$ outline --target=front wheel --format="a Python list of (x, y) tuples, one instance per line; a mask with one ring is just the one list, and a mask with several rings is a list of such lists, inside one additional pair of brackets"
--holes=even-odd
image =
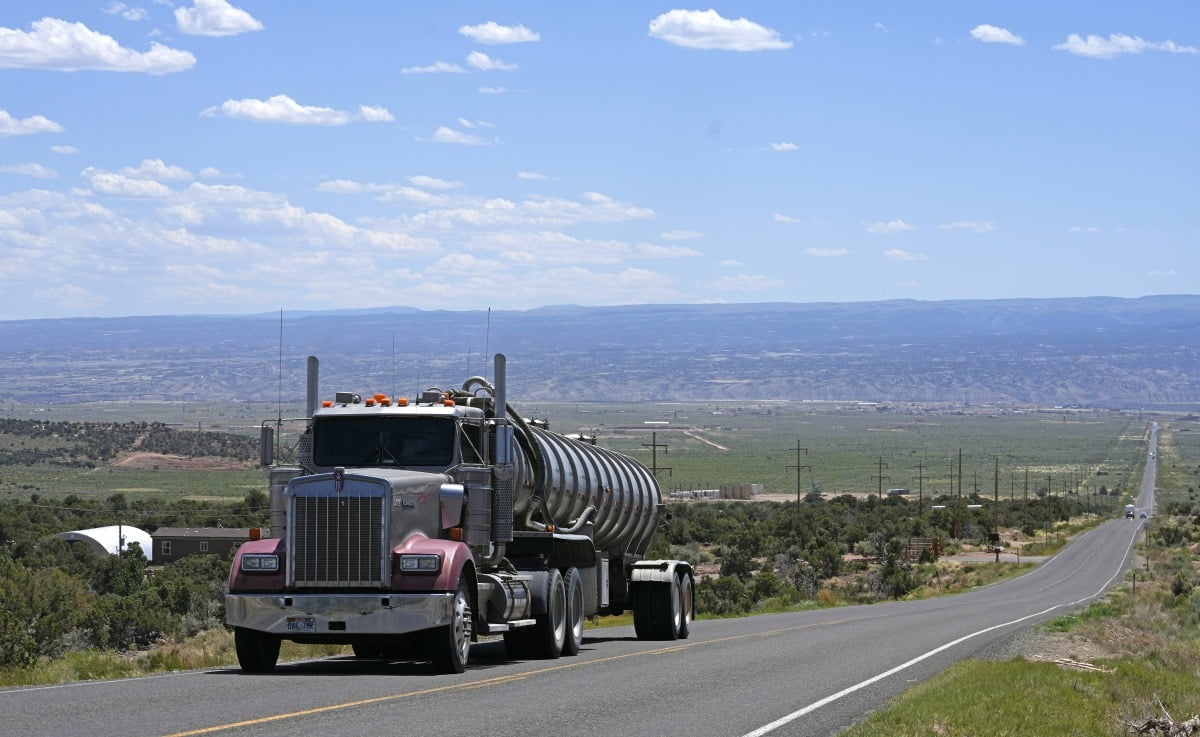
[(468, 582), (465, 576), (460, 576), (458, 587), (453, 602), (452, 619), (450, 623), (437, 629), (431, 636), (429, 641), (431, 657), (435, 670), (442, 673), (463, 673), (469, 658), (469, 653), (473, 631), (473, 617)]
[(235, 647), (239, 664), (244, 672), (251, 673), (268, 673), (274, 670), (277, 662), (280, 649), (281, 641), (279, 637), (274, 635), (244, 628), (236, 627), (234, 633)]

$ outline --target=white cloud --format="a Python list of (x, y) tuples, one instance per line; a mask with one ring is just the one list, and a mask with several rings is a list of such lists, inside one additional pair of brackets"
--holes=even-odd
[(777, 152), (786, 152), (795, 151), (799, 148), (796, 144), (789, 142), (770, 143), (770, 150)]
[(1122, 54), (1135, 54), (1147, 51), (1158, 51), (1170, 53), (1200, 54), (1200, 47), (1179, 45), (1172, 41), (1158, 42), (1146, 41), (1139, 37), (1122, 34), (1110, 34), (1107, 38), (1096, 35), (1088, 35), (1086, 39), (1076, 34), (1070, 34), (1065, 42), (1051, 48), (1086, 57), (1101, 59), (1110, 59)]
[(549, 180), (548, 176), (537, 172), (527, 171), (517, 171), (517, 179), (533, 181), (540, 181)]
[(359, 111), (359, 115), (360, 119), (366, 122), (395, 122), (395, 117), (386, 108), (375, 106), (360, 106)]
[(642, 243), (637, 246), (637, 254), (644, 257), (655, 258), (684, 258), (697, 257), (702, 254), (695, 249), (677, 245), (664, 245), (648, 243)]
[(332, 108), (301, 105), (287, 95), (279, 94), (264, 100), (255, 99), (227, 100), (220, 105), (207, 108), (200, 115), (211, 117), (220, 116), (257, 122), (279, 123), (297, 125), (339, 126), (358, 121), (369, 122), (392, 122), (394, 118), (387, 108), (360, 106), (358, 114)]
[(148, 16), (145, 10), (139, 7), (130, 7), (121, 2), (111, 2), (108, 6), (104, 8), (104, 12), (109, 15), (120, 15), (124, 20), (136, 22), (146, 20)]
[(433, 134), (432, 140), (439, 143), (482, 146), (483, 145), (490, 145), (492, 142), (474, 135), (455, 130), (446, 126), (440, 126)]
[(199, 172), (199, 176), (206, 179), (235, 178), (242, 178), (242, 175), (235, 173), (225, 173), (215, 167), (204, 167)]
[(55, 154), (64, 155), (72, 155), (78, 153), (78, 149), (73, 146), (67, 145), (52, 145), (49, 150)]
[(733, 19), (724, 18), (714, 10), (694, 11), (674, 9), (656, 17), (649, 22), (649, 35), (672, 44), (689, 48), (708, 50), (753, 51), (789, 49), (793, 46), (792, 42), (781, 40), (778, 32), (743, 18)]
[(882, 252), (883, 256), (888, 259), (892, 260), (910, 262), (928, 260), (928, 256), (924, 254), (913, 253), (900, 249), (890, 249)]
[(654, 218), (656, 213), (651, 209), (621, 202), (597, 193), (584, 193), (578, 201), (558, 197), (532, 196), (520, 202), (501, 198), (474, 198), (460, 202), (457, 207), (430, 210), (406, 219), (405, 225), (442, 231), (458, 225), (477, 228), (514, 227), (557, 227), (583, 222), (619, 222)]
[(504, 71), (509, 71), (517, 69), (519, 65), (506, 63), (501, 60), (492, 58), (482, 52), (474, 51), (469, 54), (467, 58), (468, 65), (482, 71), (491, 71), (495, 70)]
[(160, 159), (145, 159), (136, 167), (125, 167), (120, 170), (119, 174), (136, 179), (146, 179), (158, 181), (191, 181), (194, 175), (179, 166), (168, 165)]
[(976, 233), (984, 233), (994, 231), (994, 223), (987, 221), (967, 221), (963, 220), (944, 224), (937, 226), (941, 229), (946, 230), (970, 230)]
[(896, 219), (888, 222), (877, 222), (869, 223), (866, 227), (867, 232), (878, 234), (889, 234), (898, 232), (911, 231), (915, 227), (900, 219)]
[(803, 223), (803, 219), (787, 215), (786, 214), (774, 213), (772, 217), (773, 222), (788, 224), (796, 224)]
[(741, 267), (744, 265), (742, 262), (732, 259), (726, 259), (719, 262), (719, 266), (730, 268), (736, 268)]
[(480, 120), (478, 121), (473, 121), (460, 117), (457, 122), (463, 127), (468, 129), (477, 127), (484, 128), (495, 128), (494, 124), (487, 121)]
[(720, 277), (715, 280), (713, 285), (715, 289), (722, 291), (749, 292), (763, 292), (783, 285), (782, 280), (762, 275), (730, 275)]
[(407, 178), (409, 182), (415, 186), (430, 189), (445, 190), (459, 188), (463, 186), (463, 182), (446, 180), (423, 175), (414, 175)]
[(1175, 269), (1168, 269), (1166, 270), (1152, 270), (1147, 272), (1148, 276), (1155, 277), (1169, 277), (1177, 275)]
[(970, 30), (970, 35), (975, 39), (985, 43), (1000, 43), (1021, 46), (1025, 44), (1024, 40), (1007, 29), (987, 24), (981, 24)]
[(16, 164), (0, 166), (0, 173), (14, 174), (32, 177), (42, 179), (49, 179), (56, 178), (58, 175), (56, 171), (38, 163), (28, 163), (24, 164)]
[(662, 239), (675, 241), (696, 239), (697, 238), (703, 237), (703, 233), (690, 230), (672, 230), (661, 233), (659, 237)]
[(14, 118), (5, 109), (0, 109), (0, 137), (20, 135), (28, 135), (42, 133), (58, 133), (64, 130), (61, 125), (41, 115), (36, 115), (21, 119)]
[(877, 31), (883, 33), (889, 33), (890, 29), (884, 23), (880, 22), (876, 22), (873, 27)]
[(1069, 231), (1075, 233), (1095, 233), (1101, 231), (1100, 227), (1090, 226), (1082, 226), (1076, 225), (1069, 228)]
[(401, 69), (401, 74), (424, 74), (447, 73), (456, 73), (461, 74), (467, 71), (461, 66), (452, 62), (437, 61), (432, 64), (424, 66), (405, 67)]
[(822, 258), (828, 258), (843, 257), (849, 255), (850, 251), (845, 248), (831, 248), (809, 247), (804, 252), (811, 257)]
[(118, 197), (141, 198), (165, 198), (172, 194), (170, 188), (155, 180), (128, 176), (124, 174), (108, 172), (90, 167), (81, 172), (81, 177), (87, 181), (91, 190), (98, 194)]
[(221, 37), (262, 30), (264, 25), (246, 11), (235, 7), (225, 0), (194, 0), (194, 6), (190, 8), (181, 7), (174, 11), (179, 30), (185, 34), (214, 37)]
[(478, 87), (478, 93), (483, 94), (498, 95), (507, 93), (508, 89), (504, 87)]
[(0, 27), (0, 68), (33, 68), (60, 71), (76, 71), (87, 70), (142, 73), (160, 75), (183, 71), (194, 67), (197, 59), (190, 52), (173, 49), (158, 43), (152, 43), (148, 52), (140, 53), (123, 47), (112, 37), (92, 30), (85, 25), (47, 17), (32, 23), (30, 32)]
[(458, 29), (459, 33), (471, 38), (474, 42), (490, 45), (535, 42), (540, 41), (540, 35), (521, 24), (514, 26), (502, 26), (490, 20), (485, 23), (472, 26), (463, 26)]

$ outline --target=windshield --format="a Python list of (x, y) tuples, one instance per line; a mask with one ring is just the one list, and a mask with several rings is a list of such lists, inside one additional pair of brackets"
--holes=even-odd
[(314, 422), (313, 459), (317, 466), (447, 466), (453, 464), (456, 441), (455, 423), (453, 419), (421, 417), (375, 417), (345, 417), (321, 419)]

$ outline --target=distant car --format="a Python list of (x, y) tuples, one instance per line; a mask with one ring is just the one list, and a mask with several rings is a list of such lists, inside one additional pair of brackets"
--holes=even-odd
[(1140, 518), (1145, 519), (1147, 518), (1147, 514), (1144, 512), (1142, 512), (1140, 516)]

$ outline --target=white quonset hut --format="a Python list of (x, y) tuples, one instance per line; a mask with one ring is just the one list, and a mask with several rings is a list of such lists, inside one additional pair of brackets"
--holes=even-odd
[(97, 555), (114, 555), (121, 549), (128, 549), (131, 543), (138, 543), (143, 555), (148, 561), (152, 559), (152, 538), (148, 532), (129, 525), (113, 525), (102, 527), (58, 533), (54, 537), (71, 542), (83, 543)]

